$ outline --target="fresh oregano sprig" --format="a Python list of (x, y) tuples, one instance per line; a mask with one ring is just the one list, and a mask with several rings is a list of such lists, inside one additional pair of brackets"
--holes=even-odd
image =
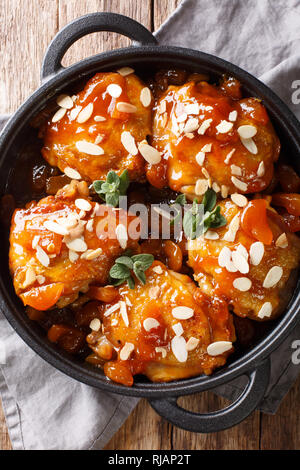
[(145, 272), (152, 264), (154, 260), (154, 256), (150, 254), (141, 254), (132, 256), (125, 254), (115, 260), (115, 264), (111, 268), (109, 273), (111, 278), (114, 285), (120, 285), (126, 281), (130, 289), (133, 289), (135, 286), (135, 282), (132, 274), (133, 272), (143, 285), (147, 284), (146, 283), (146, 277)]
[[(183, 207), (186, 203), (186, 198), (185, 194), (181, 194), (179, 195), (178, 195), (175, 201), (171, 205), (171, 207), (174, 206), (178, 205)], [(175, 217), (170, 221), (170, 225), (173, 226), (177, 222), (180, 217), (181, 213), (182, 212), (178, 211)]]
[(183, 229), (186, 237), (190, 239), (194, 239), (202, 233), (204, 233), (210, 228), (218, 228), (226, 225), (227, 221), (225, 217), (221, 213), (221, 207), (216, 205), (217, 199), (217, 195), (213, 189), (209, 188), (204, 195), (201, 203), (204, 207), (204, 215), (201, 219), (200, 206), (195, 198), (191, 209), (184, 214), (183, 223)]
[(124, 170), (120, 176), (118, 174), (111, 170), (107, 175), (106, 181), (97, 180), (93, 182), (93, 187), (97, 194), (105, 201), (108, 206), (116, 207), (119, 203), (119, 197), (125, 195), (129, 186), (130, 182), (128, 171)]

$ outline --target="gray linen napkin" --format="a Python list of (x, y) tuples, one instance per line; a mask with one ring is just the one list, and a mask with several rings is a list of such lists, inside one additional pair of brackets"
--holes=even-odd
[[(118, 429), (139, 400), (101, 392), (71, 379), (56, 370), (41, 359), (20, 339), (0, 312), (0, 391), (10, 435), (14, 449), (101, 449)], [(222, 57), (239, 65), (260, 78), (282, 97), (300, 119), (300, 106), (291, 102), (292, 82), (300, 78), (299, 66), (300, 62), (300, 2), (295, 0), (214, 0), (185, 0), (156, 34), (161, 43), (170, 44), (202, 50)], [(260, 407), (263, 412), (274, 413), (299, 373), (299, 366), (291, 364), (292, 346), (294, 340), (300, 340), (300, 325), (272, 356), (271, 382), (265, 398)], [(238, 396), (244, 384), (241, 378), (225, 386), (217, 388), (216, 392), (232, 400)]]

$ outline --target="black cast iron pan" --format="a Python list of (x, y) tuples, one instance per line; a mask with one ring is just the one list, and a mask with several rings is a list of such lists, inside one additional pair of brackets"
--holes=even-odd
[[(207, 73), (216, 78), (225, 73), (232, 75), (242, 83), (245, 95), (260, 97), (267, 109), (282, 143), (287, 149), (297, 171), (300, 172), (300, 124), (284, 103), (266, 86), (250, 74), (234, 65), (217, 57), (193, 50), (176, 47), (159, 46), (153, 35), (140, 24), (127, 17), (110, 13), (94, 13), (75, 20), (60, 31), (49, 46), (42, 65), (42, 84), (15, 113), (0, 136), (0, 193), (5, 194), (10, 173), (25, 141), (33, 133), (30, 123), (33, 117), (44, 108), (51, 98), (64, 91), (70, 91), (80, 81), (88, 78), (99, 71), (110, 71), (123, 66), (131, 66), (137, 71), (153, 73), (157, 68), (176, 67)], [(7, 233), (1, 229), (0, 278), (0, 308), (12, 326), (28, 345), (53, 366), (75, 379), (102, 390), (130, 396), (147, 397), (155, 410), (174, 425), (190, 431), (205, 433), (219, 431), (230, 427), (242, 421), (258, 406), (264, 395), (269, 382), (270, 356), (296, 325), (299, 317), (298, 312), (300, 298), (299, 281), (284, 314), (269, 332), (251, 349), (241, 354), (236, 355), (221, 369), (210, 376), (201, 376), (169, 383), (151, 383), (145, 378), (139, 378), (131, 389), (109, 381), (102, 372), (88, 364), (75, 360), (49, 342), (35, 322), (31, 322), (24, 313), (24, 308), (15, 294), (8, 268), (8, 248)], [(205, 391), (226, 383), (243, 375), (247, 377), (248, 382), (243, 392), (235, 402), (225, 409), (205, 414), (196, 414), (183, 409), (176, 404), (179, 396)], [(93, 56), (67, 68), (62, 68), (61, 61), (68, 48), (81, 37), (97, 31), (111, 31), (125, 35), (132, 40), (132, 46)]]

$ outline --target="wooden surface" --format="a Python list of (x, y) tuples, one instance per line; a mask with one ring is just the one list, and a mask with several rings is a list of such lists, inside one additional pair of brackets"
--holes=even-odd
[[(1, 13), (0, 32), (1, 47), (0, 52), (1, 73), (0, 78), (0, 105), (1, 113), (11, 113), (38, 87), (41, 61), (47, 45), (58, 30), (71, 20), (86, 13), (97, 11), (110, 11), (122, 13), (139, 21), (148, 28), (155, 31), (180, 2), (176, 0), (24, 0), (0, 0)], [(207, 449), (300, 449), (300, 415), (298, 403), (300, 402), (300, 378), (285, 399), (275, 416), (269, 416), (256, 412), (240, 425), (232, 429), (214, 434), (205, 435), (186, 432), (172, 426), (158, 417), (148, 404), (146, 400), (142, 400), (123, 426), (107, 445), (107, 449), (126, 449), (130, 450), (141, 449), (176, 449), (180, 450)], [(80, 40), (69, 50), (64, 59), (64, 66), (90, 55), (128, 44), (128, 40), (115, 34), (107, 33), (96, 33)], [(180, 399), (180, 404), (188, 409), (203, 412), (223, 407), (227, 402), (208, 392)], [(10, 449), (11, 447), (0, 404), (0, 449)]]

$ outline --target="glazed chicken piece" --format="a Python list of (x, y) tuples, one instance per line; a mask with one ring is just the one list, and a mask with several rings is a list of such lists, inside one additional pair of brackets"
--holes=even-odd
[(107, 283), (109, 271), (116, 257), (120, 255), (127, 247), (135, 250), (138, 242), (129, 238), (127, 234), (127, 228), (135, 218), (129, 215), (126, 220), (127, 212), (118, 210), (91, 201), (88, 197), (88, 188), (85, 182), (73, 182), (61, 189), (56, 196), (49, 196), (37, 202), (33, 201), (24, 209), (16, 209), (12, 218), (10, 238), (9, 264), (14, 283), (15, 291), (24, 303), (38, 310), (46, 310), (54, 306), (62, 307), (74, 301), (78, 296), (79, 292), (87, 292), (90, 283), (95, 281), (101, 285)]
[(137, 281), (135, 289), (130, 289), (124, 284), (119, 287), (118, 298), (110, 304), (103, 304), (99, 309), (99, 319), (102, 323), (101, 329), (94, 331), (87, 337), (87, 341), (94, 352), (104, 359), (112, 359), (104, 364), (104, 373), (112, 380), (129, 386), (133, 384), (133, 375), (144, 374), (153, 382), (170, 381), (197, 375), (202, 373), (211, 374), (214, 369), (225, 364), (227, 356), (233, 351), (232, 343), (235, 339), (233, 323), (225, 302), (217, 298), (209, 303), (190, 278), (167, 269), (165, 265), (155, 260), (151, 267), (146, 272), (148, 281), (143, 285)]
[(219, 295), (224, 295), (232, 306), (234, 312), (241, 317), (247, 317), (259, 321), (272, 319), (282, 312), (288, 301), (293, 289), (293, 271), (299, 266), (300, 256), (300, 240), (295, 234), (283, 232), (279, 225), (275, 224), (276, 214), (272, 208), (268, 208), (268, 201), (264, 199), (255, 199), (248, 202), (245, 196), (236, 194), (232, 196), (233, 201), (228, 199), (220, 203), (222, 213), (228, 221), (226, 226), (208, 232), (195, 240), (190, 240), (188, 245), (189, 257), (188, 263), (194, 272), (194, 276), (202, 292), (212, 296)]
[(169, 186), (173, 190), (185, 193), (190, 198), (204, 194), (208, 187), (212, 187), (216, 192), (220, 192), (223, 198), (232, 193), (251, 193), (263, 190), (270, 184), (273, 173), (273, 162), (278, 159), (280, 144), (264, 107), (257, 98), (241, 98), (239, 82), (233, 79), (224, 80), (221, 87), (211, 85), (204, 81), (200, 82), (191, 81), (181, 86), (170, 86), (158, 101), (155, 109), (153, 129), (153, 144), (162, 154), (162, 161), (156, 165), (148, 165), (147, 177), (151, 184), (157, 187)]
[(57, 102), (68, 108), (65, 112), (61, 107), (55, 114), (41, 131), (41, 136), (44, 140), (42, 155), (50, 165), (59, 167), (59, 169), (69, 175), (74, 174), (75, 169), (85, 181), (105, 180), (109, 169), (121, 174), (127, 168), (131, 181), (140, 181), (145, 179), (145, 161), (138, 150), (137, 145), (146, 139), (151, 130), (151, 105), (152, 99), (150, 91), (135, 74), (130, 74), (125, 77), (118, 73), (98, 73), (88, 82), (83, 90), (74, 97), (74, 103), (70, 97), (59, 98)]

